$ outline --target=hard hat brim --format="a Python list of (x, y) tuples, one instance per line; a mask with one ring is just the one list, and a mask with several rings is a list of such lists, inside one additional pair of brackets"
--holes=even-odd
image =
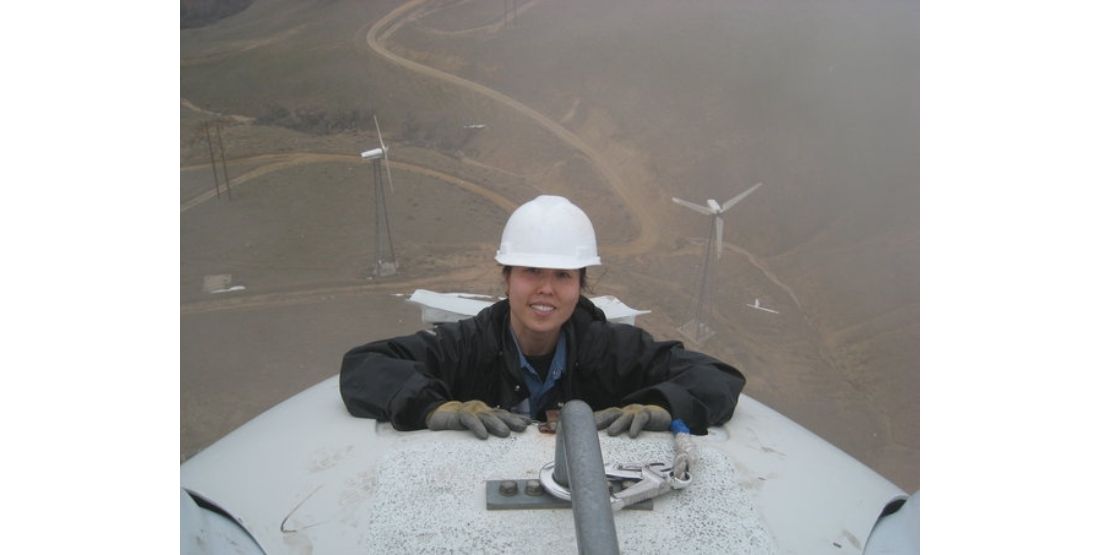
[(602, 264), (599, 256), (595, 256), (584, 258), (571, 257), (543, 254), (503, 253), (498, 251), (495, 259), (500, 265), (509, 266), (554, 269), (567, 269), (574, 270), (590, 266), (597, 266)]

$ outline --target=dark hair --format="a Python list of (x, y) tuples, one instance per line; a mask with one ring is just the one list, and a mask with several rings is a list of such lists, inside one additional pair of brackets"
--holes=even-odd
[[(587, 280), (587, 267), (583, 267), (578, 270), (579, 272), (580, 290), (584, 292), (589, 292)], [(513, 267), (513, 266), (506, 265), (502, 267), (502, 275), (506, 280), (509, 276)]]

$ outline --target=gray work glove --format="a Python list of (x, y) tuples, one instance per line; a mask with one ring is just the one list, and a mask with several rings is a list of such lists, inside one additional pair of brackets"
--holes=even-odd
[(428, 428), (435, 431), (444, 430), (469, 430), (480, 439), (487, 439), (490, 433), (499, 437), (508, 437), (511, 431), (522, 432), (531, 421), (526, 417), (499, 408), (493, 409), (480, 400), (465, 401), (449, 401), (437, 407), (427, 416), (426, 423)]
[(671, 423), (671, 416), (668, 411), (657, 405), (631, 404), (621, 408), (614, 407), (598, 411), (594, 415), (598, 430), (606, 428), (609, 435), (616, 436), (629, 428), (629, 437), (636, 438), (643, 429), (653, 431), (667, 431)]

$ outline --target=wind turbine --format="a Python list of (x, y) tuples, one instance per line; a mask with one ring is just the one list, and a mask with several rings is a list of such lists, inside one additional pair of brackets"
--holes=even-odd
[(673, 202), (704, 215), (711, 217), (711, 224), (708, 230), (702, 272), (695, 310), (694, 318), (679, 328), (682, 334), (701, 345), (715, 333), (702, 320), (702, 309), (707, 287), (711, 253), (715, 251), (715, 259), (720, 261), (720, 256), (723, 249), (723, 237), (724, 223), (722, 215), (762, 185), (758, 183), (720, 205), (713, 199), (707, 199), (707, 207), (674, 197)]
[(375, 196), (375, 258), (372, 270), (373, 275), (377, 277), (383, 277), (395, 274), (398, 267), (395, 255), (391, 236), (385, 199), (385, 185), (382, 178), (383, 167), (385, 172), (385, 180), (389, 185), (390, 192), (393, 192), (392, 178), (388, 162), (388, 149), (384, 143), (376, 115), (373, 116), (380, 147), (361, 152), (361, 158), (371, 162)]

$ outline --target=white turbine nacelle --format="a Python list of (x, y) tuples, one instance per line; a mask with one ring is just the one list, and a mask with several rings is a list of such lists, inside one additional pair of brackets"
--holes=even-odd
[(384, 157), (387, 149), (380, 147), (365, 151), (361, 153), (361, 157), (366, 160), (372, 160), (382, 158)]
[(703, 206), (695, 203), (674, 197), (672, 198), (673, 202), (704, 215), (713, 216), (721, 213), (722, 209), (714, 199), (707, 199), (707, 206)]
[(487, 125), (485, 124), (468, 124), (463, 126), (464, 128), (469, 129), (483, 129), (487, 127)]
[(724, 222), (720, 215), (731, 208), (750, 194), (762, 185), (762, 183), (757, 183), (745, 191), (727, 201), (723, 205), (719, 205), (715, 199), (707, 199), (707, 206), (706, 207), (674, 197), (673, 202), (697, 212), (714, 218), (714, 225), (717, 243), (716, 259), (720, 259), (721, 253), (723, 249), (723, 234)]

